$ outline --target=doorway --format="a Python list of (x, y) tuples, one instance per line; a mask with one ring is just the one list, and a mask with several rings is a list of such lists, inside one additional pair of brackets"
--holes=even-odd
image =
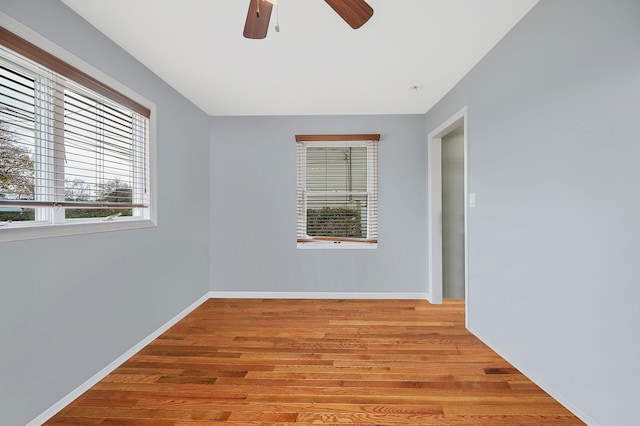
[(465, 298), (464, 279), (464, 127), (462, 125), (441, 138), (442, 203), (442, 260), (443, 298)]
[(467, 111), (466, 107), (452, 116), (429, 134), (427, 143), (428, 163), (427, 183), (428, 217), (428, 298), (431, 303), (441, 304), (443, 297), (458, 297), (468, 299), (468, 222), (467, 218), (468, 206), (468, 151), (466, 121)]

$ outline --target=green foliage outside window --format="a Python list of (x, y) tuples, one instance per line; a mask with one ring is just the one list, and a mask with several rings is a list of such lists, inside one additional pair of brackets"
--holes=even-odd
[(307, 234), (310, 236), (335, 237), (342, 238), (366, 238), (363, 232), (361, 213), (360, 208), (330, 207), (324, 207), (317, 209), (307, 209)]
[[(98, 201), (130, 203), (132, 202), (132, 191), (129, 186), (118, 181), (114, 180), (106, 184), (110, 187), (103, 189), (104, 196)], [(65, 213), (65, 218), (82, 218), (105, 217), (114, 215), (119, 213), (123, 216), (132, 216), (132, 209), (80, 209), (66, 208)], [(67, 195), (67, 201), (74, 200)]]

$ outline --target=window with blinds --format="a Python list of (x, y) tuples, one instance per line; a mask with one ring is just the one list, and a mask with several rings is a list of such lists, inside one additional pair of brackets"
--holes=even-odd
[(297, 150), (297, 241), (299, 246), (311, 243), (361, 243), (374, 246), (377, 242), (377, 144), (380, 135), (374, 134), (361, 135), (296, 135)]
[(95, 79), (4, 29), (0, 29), (0, 229), (21, 226), (89, 221), (99, 222), (103, 221), (149, 219), (149, 109), (126, 97)]

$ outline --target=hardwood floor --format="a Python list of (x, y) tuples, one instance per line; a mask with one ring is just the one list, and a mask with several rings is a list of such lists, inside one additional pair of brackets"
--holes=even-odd
[(464, 328), (464, 301), (450, 300), (441, 305), (431, 305), (426, 301), (210, 299), (51, 419), (47, 425), (137, 425), (180, 426), (211, 425), (322, 424), (431, 425), (439, 424), (538, 425), (570, 425), (583, 423)]

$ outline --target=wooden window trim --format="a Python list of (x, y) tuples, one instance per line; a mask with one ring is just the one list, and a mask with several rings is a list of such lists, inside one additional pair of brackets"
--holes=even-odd
[(332, 134), (326, 135), (316, 134), (314, 135), (296, 135), (295, 138), (297, 143), (306, 142), (321, 142), (326, 141), (330, 142), (349, 141), (380, 141), (380, 134)]
[(93, 77), (58, 58), (46, 51), (11, 32), (5, 28), (0, 26), (0, 43), (8, 48), (21, 55), (44, 66), (57, 73), (99, 94), (150, 119), (151, 114), (150, 109), (142, 105), (103, 83)]

